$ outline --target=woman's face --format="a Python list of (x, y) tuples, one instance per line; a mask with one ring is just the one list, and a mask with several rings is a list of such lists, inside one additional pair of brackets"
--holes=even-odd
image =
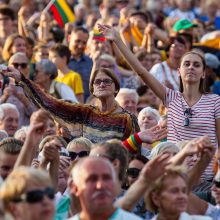
[(141, 60), (141, 64), (149, 71), (151, 68), (153, 64), (152, 62), (152, 58), (150, 54), (149, 54), (145, 55), (145, 57)]
[(164, 215), (164, 216), (168, 215), (172, 215), (174, 216), (178, 215), (182, 212), (186, 211), (187, 205), (188, 196), (187, 191), (187, 186), (184, 180), (180, 177), (167, 177), (164, 181), (162, 190), (153, 196), (153, 200), (154, 204), (158, 207), (160, 213)]
[(201, 78), (205, 79), (205, 74), (204, 67), (203, 63), (201, 59), (198, 55), (194, 54), (188, 54), (184, 56), (181, 62), (179, 73), (184, 84), (184, 82), (187, 82), (189, 84), (201, 83), (200, 82)]
[(148, 129), (156, 125), (157, 125), (158, 122), (157, 121), (155, 117), (151, 114), (147, 112), (145, 113), (144, 113), (139, 116), (138, 117), (138, 123), (140, 127), (141, 131)]
[(181, 58), (184, 54), (185, 52), (186, 54), (186, 46), (182, 43), (176, 40), (175, 40), (173, 44), (170, 46), (169, 53), (169, 59), (181, 59)]
[[(40, 220), (38, 219), (45, 220), (52, 220), (54, 216), (55, 212), (54, 201), (46, 195), (44, 194), (42, 201), (33, 202), (31, 203), (27, 201), (22, 201), (18, 203), (16, 203), (16, 209), (19, 214), (21, 217), (20, 219), (27, 220)], [(29, 184), (27, 188), (26, 189), (26, 193), (29, 192), (29, 193), (32, 192), (32, 193), (36, 190), (43, 190), (43, 191), (48, 187), (42, 186), (37, 185), (33, 184)]]
[(135, 159), (131, 161), (128, 166), (127, 177), (129, 187), (130, 186), (136, 181), (138, 177), (138, 173), (141, 171), (144, 166), (144, 163), (142, 161)]
[(200, 157), (196, 154), (194, 154), (191, 156), (186, 157), (185, 161), (184, 162), (184, 163), (187, 167), (189, 170), (193, 168), (199, 160)]
[(49, 118), (46, 122), (46, 124), (45, 135), (43, 136), (54, 135), (56, 134), (56, 126), (54, 122), (55, 121), (53, 121), (50, 119)]
[(102, 72), (99, 72), (96, 76), (93, 83), (94, 90), (93, 94), (98, 98), (101, 98), (114, 97), (115, 91), (115, 84), (113, 80), (109, 76)]
[(21, 52), (26, 53), (26, 43), (24, 39), (20, 38), (16, 38), (14, 41), (14, 42), (11, 49), (12, 54), (14, 54), (18, 52)]

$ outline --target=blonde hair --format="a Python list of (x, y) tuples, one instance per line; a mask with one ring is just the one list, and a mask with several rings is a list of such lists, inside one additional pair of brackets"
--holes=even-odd
[(92, 142), (88, 139), (84, 137), (78, 137), (80, 138), (76, 138), (72, 140), (72, 141), (68, 143), (67, 148), (67, 150), (74, 150), (75, 146), (78, 145), (82, 145), (86, 148), (87, 148), (88, 151), (92, 150), (91, 149)]
[(5, 42), (2, 52), (2, 56), (5, 61), (8, 61), (12, 54), (11, 53), (11, 49), (13, 45), (15, 40), (19, 38), (26, 40), (22, 37), (22, 36), (16, 33), (14, 34), (10, 34), (12, 35), (8, 36)]
[(39, 186), (52, 186), (52, 183), (50, 178), (47, 172), (46, 171), (28, 167), (20, 167), (15, 169), (9, 174), (9, 175), (5, 181), (0, 189), (0, 198), (3, 201), (5, 208), (9, 210), (9, 205), (12, 200), (16, 198), (19, 198), (22, 194), (26, 192), (27, 187), (31, 184), (33, 184)]
[(183, 179), (186, 183), (186, 171), (185, 167), (181, 166), (169, 166), (166, 170), (166, 172), (153, 183), (151, 184), (150, 188), (144, 196), (144, 200), (146, 205), (147, 210), (149, 210), (153, 212), (157, 212), (158, 210), (158, 208), (154, 203), (152, 199), (153, 194), (157, 194), (161, 193), (162, 190), (164, 190), (164, 183), (167, 178), (175, 178), (179, 177)]

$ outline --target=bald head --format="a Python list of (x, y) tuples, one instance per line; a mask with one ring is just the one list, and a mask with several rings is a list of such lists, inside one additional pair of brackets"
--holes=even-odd
[[(100, 166), (100, 171), (103, 166), (110, 170), (111, 175), (114, 183), (115, 181), (116, 183), (116, 175), (115, 170), (113, 166), (110, 162), (110, 161), (106, 159), (101, 157), (90, 156), (81, 159), (76, 163), (71, 172), (72, 173), (72, 177), (73, 181), (76, 185), (79, 185), (81, 180), (82, 177), (83, 179), (83, 175), (84, 171), (88, 171), (88, 169), (86, 168), (93, 166)], [(93, 172), (92, 170), (91, 172)]]

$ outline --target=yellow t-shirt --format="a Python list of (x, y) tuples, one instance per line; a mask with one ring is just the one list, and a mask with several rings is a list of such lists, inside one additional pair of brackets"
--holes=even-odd
[(58, 77), (55, 79), (57, 82), (61, 82), (67, 85), (73, 90), (76, 95), (79, 94), (85, 93), (84, 92), (83, 85), (81, 77), (79, 74), (71, 70), (67, 74), (62, 77)]

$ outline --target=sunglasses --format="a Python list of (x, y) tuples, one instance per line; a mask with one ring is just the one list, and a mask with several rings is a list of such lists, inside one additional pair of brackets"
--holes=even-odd
[(190, 124), (190, 119), (188, 119), (192, 116), (192, 112), (191, 108), (186, 108), (185, 112), (184, 110), (184, 115), (185, 117), (183, 126), (189, 126)]
[(29, 63), (12, 63), (13, 66), (17, 69), (19, 66), (23, 69), (27, 68), (28, 64)]
[(105, 86), (110, 86), (113, 82), (113, 80), (109, 79), (102, 79), (104, 80), (100, 79), (96, 79), (94, 82), (94, 85), (98, 86), (101, 85), (102, 82)]
[(69, 158), (70, 156), (71, 160), (75, 160), (77, 157), (78, 156), (80, 158), (88, 156), (89, 152), (87, 151), (81, 151), (77, 153), (75, 152), (68, 152), (69, 154)]
[(49, 187), (46, 188), (42, 190), (38, 189), (39, 190), (33, 190), (21, 195), (21, 197), (20, 198), (16, 198), (12, 201), (16, 202), (20, 202), (24, 201), (28, 203), (37, 203), (42, 201), (45, 195), (50, 199), (53, 200), (55, 197), (55, 192), (53, 188)]
[(216, 188), (220, 188), (220, 182), (215, 180), (213, 180), (213, 186), (214, 184)]
[(127, 170), (127, 174), (129, 177), (136, 178), (138, 177), (141, 170), (137, 168), (128, 168)]

